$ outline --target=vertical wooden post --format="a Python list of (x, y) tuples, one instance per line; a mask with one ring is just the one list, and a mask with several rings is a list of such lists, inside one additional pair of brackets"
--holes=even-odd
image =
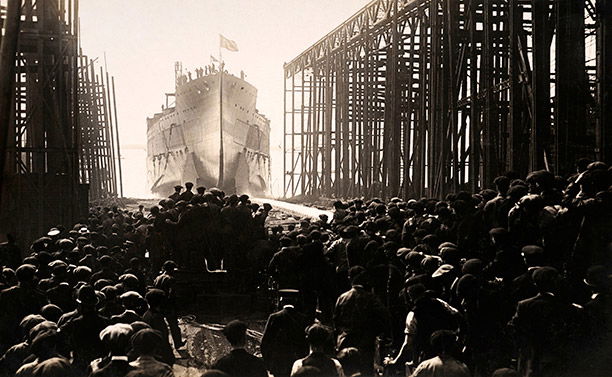
[(13, 110), (11, 105), (14, 97), (15, 67), (15, 63), (20, 26), (20, 14), (21, 0), (8, 0), (6, 12), (5, 27), (5, 33), (1, 40), (0, 53), (0, 204), (2, 204), (4, 189), (6, 183), (5, 168), (7, 157), (8, 140), (11, 115)]

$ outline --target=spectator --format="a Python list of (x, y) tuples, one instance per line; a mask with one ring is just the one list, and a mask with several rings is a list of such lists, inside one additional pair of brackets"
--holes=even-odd
[[(307, 330), (307, 340), (310, 350), (309, 355), (304, 358), (296, 360), (292, 367), (291, 376), (304, 375), (305, 371), (299, 369), (306, 367), (313, 367), (321, 372), (321, 376), (332, 377), (344, 377), (344, 373), (341, 365), (339, 361), (326, 355), (326, 350), (329, 346), (333, 342), (331, 338), (331, 332), (327, 327), (317, 324), (312, 324)], [(312, 370), (307, 373), (313, 373), (317, 370)]]
[(270, 315), (267, 321), (261, 342), (261, 350), (266, 367), (275, 377), (288, 377), (291, 373), (291, 368), (294, 361), (305, 356), (308, 351), (305, 336), (305, 330), (308, 325), (307, 319), (305, 315), (296, 310), (298, 290), (285, 290), (281, 299), (282, 309)]
[(35, 282), (36, 266), (29, 264), (23, 264), (16, 269), (16, 276), (18, 280), (18, 285), (4, 290), (0, 294), (0, 308), (4, 309), (0, 312), (0, 351), (4, 351), (13, 344), (9, 342), (19, 338), (18, 330), (20, 321), (28, 314), (38, 314), (43, 306), (47, 304), (47, 300), (43, 293), (39, 292), (35, 287)]
[(431, 347), (436, 356), (421, 362), (412, 374), (412, 377), (432, 377), (436, 376), (455, 377), (471, 377), (470, 372), (466, 365), (457, 360), (456, 356), (459, 350), (457, 344), (456, 334), (448, 330), (438, 330), (431, 335)]
[[(91, 208), (88, 217), (69, 227), (59, 225), (25, 249), (24, 260), (3, 263), (0, 278), (0, 367), (0, 374), (33, 373), (37, 364), (54, 357), (71, 356), (76, 371), (82, 374), (93, 359), (107, 360), (111, 353), (97, 335), (110, 323), (130, 324), (134, 331), (159, 329), (152, 355), (157, 365), (138, 349), (125, 350), (131, 360), (141, 357), (142, 365), (153, 365), (165, 374), (175, 358), (167, 336), (171, 333), (176, 347), (184, 343), (175, 320), (197, 294), (193, 285), (176, 283), (207, 260), (214, 280), (224, 276), (226, 288), (255, 295), (276, 285), (267, 280), (271, 274), (280, 289), (299, 289), (296, 300), (270, 316), (261, 348), (267, 366), (273, 374), (338, 375), (333, 351), (353, 346), (360, 353), (361, 371), (365, 376), (378, 361), (374, 355), (390, 353), (397, 355), (388, 366), (410, 360), (417, 364), (438, 356), (428, 339), (437, 330), (458, 330), (461, 356), (476, 377), (487, 377), (501, 368), (512, 367), (524, 376), (605, 375), (611, 340), (609, 319), (612, 225), (611, 170), (603, 162), (580, 162), (578, 173), (566, 181), (547, 172), (534, 172), (524, 180), (510, 171), (494, 181), (497, 193), (487, 188), (471, 193), (462, 191), (437, 198), (348, 199), (336, 201), (334, 221), (298, 219), (299, 225), (274, 225), (271, 236), (264, 228), (271, 206), (252, 203), (247, 195), (227, 195), (219, 189), (202, 189), (188, 201), (164, 199), (148, 213), (103, 206)], [(306, 355), (292, 347), (304, 341), (299, 329), (316, 320), (334, 327), (336, 338), (317, 343), (316, 329), (309, 335), (310, 353)], [(294, 323), (286, 321), (298, 306), (300, 302), (307, 320)], [(38, 336), (49, 331), (58, 342), (51, 348), (46, 341)], [(354, 351), (345, 351), (346, 373), (355, 374), (349, 361)], [(156, 368), (137, 368), (127, 374), (146, 375)], [(163, 262), (171, 258), (177, 262), (156, 276)], [(383, 334), (382, 343), (371, 340)]]
[(250, 354), (245, 350), (247, 331), (247, 324), (241, 321), (235, 320), (227, 324), (223, 329), (223, 333), (230, 344), (232, 348), (229, 354), (224, 356), (217, 361), (212, 369), (217, 369), (224, 372), (233, 377), (267, 377), (267, 372), (262, 360)]
[(352, 288), (339, 297), (336, 304), (334, 314), (334, 322), (337, 339), (336, 343), (339, 348), (354, 347), (359, 350), (361, 357), (361, 370), (366, 375), (373, 374), (376, 338), (380, 335), (384, 338), (390, 336), (389, 315), (387, 310), (374, 294), (368, 290), (369, 286), (367, 272), (356, 273), (359, 267), (352, 267), (349, 275), (355, 275), (352, 280)]
[(155, 356), (159, 353), (163, 346), (163, 339), (161, 333), (155, 330), (145, 328), (135, 333), (131, 339), (131, 344), (134, 354), (137, 358), (129, 365), (136, 369), (128, 373), (127, 376), (156, 377), (173, 377), (174, 373), (170, 365), (164, 363), (157, 360)]
[(77, 298), (77, 302), (79, 305), (79, 315), (71, 319), (60, 327), (62, 336), (72, 353), (73, 362), (72, 363), (78, 371), (85, 372), (91, 362), (104, 354), (104, 348), (102, 342), (99, 337), (99, 333), (109, 324), (108, 318), (102, 316), (95, 310), (99, 300), (93, 288), (89, 285), (84, 285), (78, 289)]
[(560, 277), (558, 271), (552, 267), (544, 266), (533, 271), (533, 280), (538, 291), (537, 295), (519, 302), (510, 324), (516, 332), (519, 351), (519, 359), (518, 363), (519, 371), (524, 375), (547, 376), (560, 375), (566, 371), (566, 364), (570, 359), (572, 344), (573, 327), (580, 323), (578, 319), (578, 309), (567, 303), (559, 297), (559, 291)]
[(346, 377), (359, 377), (363, 376), (361, 368), (363, 364), (360, 353), (358, 349), (353, 347), (348, 347), (350, 348), (345, 348), (339, 351), (338, 356), (338, 360), (342, 367)]
[(133, 370), (128, 361), (128, 349), (130, 344), (130, 340), (133, 330), (131, 326), (124, 324), (115, 324), (107, 327), (100, 332), (99, 336), (108, 351), (108, 355), (92, 362), (90, 368), (91, 368), (90, 377), (123, 377)]

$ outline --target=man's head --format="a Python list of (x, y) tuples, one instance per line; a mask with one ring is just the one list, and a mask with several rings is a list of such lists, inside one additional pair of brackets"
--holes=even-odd
[(331, 339), (331, 330), (327, 327), (317, 323), (316, 323), (306, 328), (306, 338), (309, 345), (312, 349), (324, 349), (329, 343)]
[(489, 231), (489, 235), (492, 243), (496, 246), (507, 246), (510, 241), (510, 239), (508, 231), (504, 228), (498, 227), (499, 228), (494, 228)]
[(226, 325), (223, 330), (223, 333), (230, 344), (235, 348), (239, 347), (243, 347), (246, 343), (246, 337), (247, 325), (245, 322), (238, 320), (233, 320)]
[(63, 312), (61, 308), (56, 305), (52, 304), (47, 304), (41, 308), (41, 315), (47, 320), (57, 323), (60, 318), (63, 314)]
[(36, 267), (31, 264), (24, 264), (17, 268), (16, 272), (16, 276), (18, 280), (20, 285), (31, 285), (33, 284), (36, 271)]
[(433, 349), (436, 355), (444, 355), (453, 354), (456, 350), (458, 345), (457, 340), (457, 336), (453, 331), (447, 330), (439, 330), (434, 332), (431, 336), (430, 341)]
[(526, 245), (521, 249), (521, 253), (524, 259), (527, 266), (530, 267), (541, 266), (545, 261), (544, 251), (542, 247), (535, 245)]
[(340, 231), (340, 235), (341, 237), (346, 239), (350, 239), (354, 238), (358, 236), (360, 231), (359, 228), (353, 225), (351, 225), (346, 227)]
[(143, 303), (144, 299), (138, 292), (134, 291), (129, 291), (120, 295), (119, 298), (122, 305), (125, 309), (132, 310), (137, 310)]
[(131, 345), (132, 349), (136, 356), (153, 356), (156, 352), (161, 347), (163, 343), (163, 339), (161, 334), (159, 331), (148, 328), (144, 328), (135, 333), (131, 338)]
[(543, 191), (550, 189), (554, 184), (554, 174), (546, 170), (537, 170), (539, 171), (534, 171), (528, 174), (526, 178), (526, 181), (529, 187), (529, 192), (533, 194), (539, 194)]
[(165, 261), (162, 267), (163, 271), (167, 273), (173, 273), (177, 268), (177, 263), (171, 260), (166, 260), (168, 261)]
[(360, 372), (361, 360), (361, 355), (358, 349), (353, 347), (343, 348), (345, 349), (340, 350), (337, 356), (339, 362), (340, 362), (345, 373), (345, 375), (350, 376)]
[(36, 356), (43, 359), (55, 353), (56, 346), (59, 341), (59, 337), (57, 329), (47, 329), (39, 332), (33, 339), (31, 345), (31, 352)]
[(33, 328), (39, 324), (45, 321), (45, 319), (42, 315), (38, 314), (30, 314), (23, 318), (20, 322), (19, 327), (22, 332), (24, 336), (27, 336), (31, 330)]
[(183, 187), (180, 185), (176, 185), (174, 188), (176, 193), (180, 193), (180, 191), (181, 191)]
[(295, 306), (298, 304), (299, 298), (299, 290), (291, 289), (280, 289), (279, 292), (280, 298), (280, 302), (282, 306), (289, 305)]
[(407, 291), (408, 295), (413, 303), (417, 301), (425, 295), (426, 290), (425, 286), (421, 283), (417, 283), (407, 287)]
[(95, 310), (96, 305), (99, 301), (98, 297), (94, 289), (91, 285), (84, 285), (79, 288), (77, 295), (77, 300), (76, 300), (80, 307), (82, 311), (89, 310)]
[(587, 275), (584, 281), (593, 291), (598, 292), (605, 292), (609, 290), (611, 285), (612, 280), (606, 269), (604, 265), (595, 265), (590, 267), (587, 271)]
[(494, 183), (499, 194), (503, 196), (505, 196), (506, 195), (509, 188), (510, 182), (509, 178), (505, 176), (499, 176), (494, 179)]
[(100, 339), (110, 353), (115, 356), (122, 356), (127, 354), (127, 351), (130, 344), (130, 340), (133, 330), (131, 326), (127, 324), (120, 323), (108, 326), (101, 331), (99, 335)]
[(191, 182), (186, 182), (185, 185), (185, 187), (187, 191), (191, 191), (192, 187), (193, 189), (194, 184)]
[(146, 293), (145, 298), (150, 308), (154, 310), (161, 308), (161, 307), (165, 301), (166, 297), (166, 295), (164, 291), (159, 289), (154, 288), (152, 289), (151, 289)]
[(349, 280), (350, 278), (352, 286), (359, 285), (366, 287), (369, 286), (369, 276), (365, 268), (361, 266), (354, 266), (349, 269), (348, 274)]
[(560, 281), (560, 276), (558, 271), (554, 267), (546, 266), (538, 268), (532, 273), (532, 277), (533, 281), (537, 288), (539, 292), (544, 293), (552, 293), (556, 292)]
[(511, 185), (511, 186), (508, 190), (507, 195), (512, 201), (513, 202), (517, 202), (524, 196), (528, 194), (528, 189), (526, 185), (522, 184), (514, 184), (516, 185)]

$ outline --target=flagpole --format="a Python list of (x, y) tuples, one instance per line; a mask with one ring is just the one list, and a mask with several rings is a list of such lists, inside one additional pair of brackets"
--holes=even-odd
[(219, 129), (220, 133), (219, 162), (218, 188), (222, 189), (224, 182), (224, 159), (223, 136), (223, 108), (222, 104), (223, 98), (223, 77), (224, 63), (222, 59), (221, 43), (219, 43), (219, 58), (220, 56), (219, 69), (220, 72), (219, 77), (219, 112), (220, 120)]

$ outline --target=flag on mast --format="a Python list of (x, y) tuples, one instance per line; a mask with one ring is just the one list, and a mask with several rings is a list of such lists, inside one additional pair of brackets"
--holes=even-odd
[(226, 49), (230, 51), (236, 52), (238, 51), (238, 47), (236, 42), (227, 38), (220, 34), (219, 33), (220, 41), (220, 47)]

